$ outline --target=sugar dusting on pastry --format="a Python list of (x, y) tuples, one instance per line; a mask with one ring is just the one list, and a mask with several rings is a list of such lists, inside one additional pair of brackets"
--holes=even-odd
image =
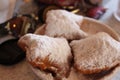
[(105, 70), (109, 70), (110, 69), (118, 64), (119, 64), (120, 56), (120, 43), (112, 38), (111, 36), (106, 33), (102, 32), (98, 33), (94, 35), (84, 39), (80, 40), (72, 41), (70, 45), (71, 45), (73, 52), (74, 56), (75, 66), (78, 70), (79, 71), (80, 71), (85, 74), (91, 74), (100, 72)]
[[(45, 36), (41, 36), (32, 34), (28, 34), (24, 36), (23, 35), (23, 39), (25, 37), (29, 39), (26, 39), (25, 44), (28, 45), (30, 50), (26, 50), (29, 51), (31, 52), (29, 52), (28, 52), (29, 57), (27, 57), (31, 59), (29, 60), (33, 60), (40, 56), (40, 57), (44, 58), (49, 55), (49, 57), (50, 61), (54, 61), (62, 63), (65, 61), (67, 61), (66, 59), (68, 58), (65, 58), (71, 54), (70, 50), (71, 51), (69, 46), (67, 40), (63, 38), (52, 38)], [(22, 41), (22, 38), (21, 39)], [(30, 56), (29, 54), (30, 53)]]
[(20, 39), (18, 43), (22, 46), (20, 47), (24, 47), (26, 51), (28, 61), (29, 61), (31, 65), (32, 63), (32, 66), (39, 68), (44, 71), (47, 71), (54, 75), (54, 77), (58, 79), (58, 78), (60, 79), (64, 77), (67, 77), (69, 75), (71, 60), (72, 58), (71, 49), (66, 39), (64, 38), (54, 38), (46, 36), (44, 36), (33, 34), (27, 34), (20, 38)]
[(79, 39), (87, 36), (87, 34), (83, 31), (80, 29), (80, 26), (83, 20), (83, 17), (81, 16), (79, 16), (75, 14), (68, 12), (64, 10), (52, 10), (47, 13), (46, 25), (47, 23), (46, 28), (45, 34), (52, 37), (65, 37), (65, 38), (70, 40)]

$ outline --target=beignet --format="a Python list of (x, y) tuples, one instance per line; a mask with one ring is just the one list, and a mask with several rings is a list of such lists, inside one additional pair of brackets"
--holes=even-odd
[(69, 40), (80, 39), (86, 37), (87, 35), (85, 32), (80, 29), (80, 26), (82, 22), (83, 18), (83, 17), (69, 12), (64, 10), (50, 10), (52, 11), (48, 11), (46, 20), (45, 31), (45, 35), (53, 37), (63, 37)]
[(19, 39), (18, 44), (25, 50), (26, 50), (27, 57), (28, 61), (32, 64), (32, 66), (39, 68), (41, 70), (52, 73), (53, 76), (58, 78), (63, 77), (67, 77), (69, 75), (70, 65), (72, 57), (71, 50), (66, 39), (62, 38), (53, 38), (45, 36), (38, 35), (32, 34), (27, 34), (25, 35)]
[(108, 70), (117, 65), (120, 63), (120, 43), (114, 39), (109, 35), (107, 33), (101, 32), (99, 33), (98, 33), (94, 35), (84, 39), (80, 40), (76, 40), (71, 42), (70, 44), (72, 48), (74, 57), (74, 65), (77, 70), (85, 74), (91, 74), (100, 72), (106, 70)]

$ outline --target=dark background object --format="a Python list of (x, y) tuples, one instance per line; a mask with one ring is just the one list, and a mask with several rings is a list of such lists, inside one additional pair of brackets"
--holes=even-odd
[(25, 56), (25, 54), (17, 44), (18, 39), (11, 39), (13, 40), (9, 40), (5, 42), (0, 45), (0, 64), (9, 65), (15, 64), (16, 63), (22, 60)]
[(45, 5), (41, 6), (41, 7), (38, 12), (39, 21), (42, 21), (40, 22), (45, 23), (46, 17), (47, 12), (50, 10), (63, 9), (62, 7), (54, 5)]

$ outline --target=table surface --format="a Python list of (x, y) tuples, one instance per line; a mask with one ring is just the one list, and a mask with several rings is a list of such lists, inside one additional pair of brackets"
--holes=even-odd
[[(39, 80), (32, 72), (30, 68), (29, 69), (29, 64), (27, 63), (25, 59), (19, 63), (15, 65), (10, 66), (6, 66), (0, 65), (0, 80)], [(104, 14), (100, 20), (102, 22), (108, 25), (112, 28), (117, 32), (118, 32), (119, 36), (120, 34), (120, 30), (119, 32), (120, 28), (120, 22), (115, 19), (113, 15), (113, 12), (117, 9), (117, 5), (116, 5), (118, 0), (110, 0), (110, 2), (106, 3), (108, 4), (104, 6), (109, 9), (107, 10), (108, 11)]]

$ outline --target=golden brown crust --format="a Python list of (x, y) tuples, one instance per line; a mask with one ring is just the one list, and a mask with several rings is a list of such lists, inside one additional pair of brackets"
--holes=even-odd
[[(40, 58), (36, 58), (34, 61), (30, 61), (28, 60), (31, 65), (36, 68), (38, 68), (43, 71), (50, 73), (52, 73), (53, 77), (56, 77), (56, 73), (60, 73), (60, 76), (63, 76), (68, 77), (69, 75), (70, 69), (71, 63), (70, 65), (71, 62), (71, 57), (68, 58), (68, 63), (64, 64), (58, 64), (54, 62), (50, 62), (48, 58), (50, 57), (46, 57), (45, 59)], [(36, 62), (40, 62), (40, 64), (38, 63)], [(60, 66), (62, 65), (66, 65), (64, 66)], [(65, 64), (70, 64), (68, 65)]]
[(75, 65), (74, 68), (79, 72), (85, 74), (92, 74), (97, 73), (95, 74), (102, 72), (103, 71), (107, 71), (111, 69), (113, 67), (119, 64), (116, 62), (115, 65), (113, 65), (110, 67), (107, 66), (101, 69), (100, 68), (91, 70), (92, 69), (79, 69), (79, 67)]

